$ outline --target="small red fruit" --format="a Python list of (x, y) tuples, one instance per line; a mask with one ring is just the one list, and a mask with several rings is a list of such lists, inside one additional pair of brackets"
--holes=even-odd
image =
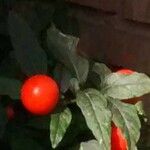
[(13, 106), (9, 105), (6, 107), (6, 112), (8, 120), (10, 120), (14, 119), (15, 115), (14, 109)]
[(134, 73), (135, 72), (129, 69), (120, 69), (122, 70), (118, 70), (117, 73), (126, 75), (130, 75)]
[[(131, 104), (135, 104), (142, 99), (139, 98), (141, 97), (137, 97), (135, 98), (122, 100), (123, 102)], [(120, 69), (122, 70), (118, 70), (117, 73), (125, 75), (130, 75), (134, 73), (135, 71), (128, 69)]]
[(122, 133), (121, 129), (119, 128), (114, 124), (112, 124), (111, 135), (111, 150), (127, 150), (128, 145), (127, 147), (127, 141)]
[(36, 115), (45, 115), (53, 111), (53, 110), (56, 106), (58, 102), (59, 98), (59, 89), (56, 82), (50, 77), (49, 77), (45, 75), (36, 75), (31, 77), (27, 80), (26, 80), (22, 87), (21, 92), (21, 100), (25, 108), (32, 113)]

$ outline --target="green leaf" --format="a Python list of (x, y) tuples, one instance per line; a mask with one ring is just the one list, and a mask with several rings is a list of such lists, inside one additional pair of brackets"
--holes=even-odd
[(140, 134), (140, 130), (141, 126), (140, 121), (138, 117), (137, 111), (135, 106), (133, 105), (127, 104), (122, 102), (118, 100), (112, 99), (109, 100), (109, 101), (111, 105), (111, 109), (113, 117), (113, 121), (116, 125), (117, 126), (121, 129), (126, 138), (128, 142), (128, 144), (129, 150), (131, 150), (135, 149), (137, 141), (138, 141)]
[(147, 75), (140, 73), (135, 73), (131, 75), (124, 75), (116, 73), (112, 73), (105, 78), (104, 83), (105, 86), (103, 87), (102, 91), (106, 96), (111, 97), (115, 99), (129, 99), (135, 97), (139, 97), (145, 94), (146, 94), (150, 93), (150, 79)]
[(110, 74), (111, 74), (111, 71), (105, 64), (101, 63), (95, 63), (92, 69), (92, 71), (96, 72), (99, 76), (100, 75), (101, 80), (105, 80), (103, 79)]
[(86, 142), (82, 142), (80, 146), (80, 149), (78, 150), (99, 150), (100, 148), (98, 141), (94, 140), (93, 140)]
[(96, 73), (92, 71), (90, 71), (88, 75), (88, 78), (86, 83), (87, 87), (98, 89), (98, 90), (101, 89), (101, 81), (100, 76)]
[(90, 72), (89, 72), (87, 84), (91, 87), (93, 87), (97, 89), (101, 89), (103, 86), (102, 82), (106, 76), (110, 74), (111, 72), (111, 71), (105, 64), (101, 63), (94, 63), (93, 65), (92, 63), (91, 70)]
[(61, 32), (58, 29), (57, 30), (53, 24), (48, 30), (47, 33), (47, 41), (49, 50), (59, 62), (63, 63), (71, 72), (75, 74), (75, 78), (76, 76), (81, 83), (82, 83), (86, 81), (89, 69), (89, 64), (87, 60), (77, 55), (76, 50), (76, 49), (79, 39), (75, 37), (68, 35), (66, 35)]
[(111, 116), (111, 112), (108, 110), (107, 105), (107, 101), (105, 97), (98, 91), (93, 89), (90, 89), (86, 90), (77, 94), (77, 104), (80, 108), (85, 118), (87, 124), (89, 128), (93, 133), (93, 134), (97, 140), (99, 142), (100, 146), (99, 148), (103, 150), (109, 150), (110, 148), (110, 132)]
[(13, 46), (15, 50), (15, 55), (17, 60), (20, 64), (22, 71), (28, 75), (31, 75), (41, 73), (47, 73), (47, 58), (46, 54), (39, 44), (37, 39), (33, 32), (27, 23), (18, 15), (14, 12), (10, 12), (8, 19), (9, 31), (9, 32)]
[(69, 125), (70, 125), (72, 117), (71, 112), (67, 107), (63, 112), (55, 114), (54, 113), (51, 117), (50, 130), (50, 137), (53, 149), (54, 147), (55, 149), (63, 138)]
[(0, 95), (7, 95), (11, 97), (13, 99), (19, 99), (20, 94), (21, 82), (18, 80), (9, 78), (1, 77), (0, 78)]
[(58, 65), (57, 65), (54, 71), (54, 75), (55, 81), (56, 79), (58, 83), (59, 83), (61, 91), (64, 93), (69, 89), (70, 84), (70, 80), (72, 77), (71, 73), (69, 72), (67, 68), (60, 64)]
[(70, 81), (70, 88), (73, 93), (77, 93), (80, 89), (79, 82), (76, 78), (72, 78)]
[(136, 103), (135, 106), (139, 114), (139, 115), (143, 115), (146, 116), (145, 109), (144, 111), (144, 106), (142, 101), (140, 101)]

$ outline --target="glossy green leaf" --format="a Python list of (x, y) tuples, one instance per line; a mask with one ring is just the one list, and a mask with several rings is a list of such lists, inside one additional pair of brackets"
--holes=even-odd
[(53, 148), (56, 148), (63, 138), (71, 122), (72, 117), (71, 112), (67, 107), (63, 112), (54, 114), (51, 116), (50, 129), (50, 138), (52, 145)]
[(19, 99), (20, 94), (21, 82), (18, 80), (9, 78), (1, 77), (0, 78), (0, 95), (7, 95), (11, 97), (13, 99)]
[(107, 105), (107, 101), (105, 97), (98, 91), (93, 89), (88, 89), (86, 90), (78, 93), (77, 96), (77, 104), (80, 108), (85, 118), (87, 125), (91, 130), (93, 134), (97, 140), (99, 142), (100, 146), (99, 148), (105, 150), (110, 150), (110, 132), (111, 116), (111, 112), (108, 110)]
[(150, 93), (150, 79), (147, 75), (140, 73), (135, 73), (131, 75), (124, 75), (116, 73), (113, 73), (107, 76), (106, 77), (104, 81), (104, 85), (102, 91), (106, 96), (111, 97), (117, 99), (129, 99), (135, 97), (139, 97), (145, 94), (146, 94)]
[(31, 75), (41, 73), (47, 73), (47, 58), (46, 54), (39, 44), (37, 39), (35, 35), (27, 23), (18, 15), (14, 12), (10, 12), (9, 14), (8, 21), (9, 28), (9, 32), (13, 46), (15, 50), (15, 55), (17, 60), (20, 64), (22, 71), (28, 75)]
[(58, 29), (57, 30), (53, 24), (48, 30), (47, 33), (47, 41), (49, 50), (59, 62), (63, 63), (71, 72), (75, 74), (75, 75), (81, 83), (86, 81), (89, 69), (89, 64), (87, 60), (77, 55), (76, 50), (76, 49), (79, 39), (75, 37), (68, 35), (66, 35), (61, 32)]
[(120, 128), (125, 136), (128, 142), (128, 144), (129, 150), (131, 150), (135, 149), (138, 139), (139, 141), (140, 131), (141, 126), (140, 121), (137, 112), (136, 107), (133, 105), (127, 104), (122, 102), (118, 100), (112, 99), (109, 100), (113, 117), (113, 121), (116, 125), (116, 126), (120, 127)]
[(98, 141), (94, 140), (93, 140), (86, 142), (82, 142), (80, 146), (80, 149), (78, 150), (99, 150), (100, 148)]

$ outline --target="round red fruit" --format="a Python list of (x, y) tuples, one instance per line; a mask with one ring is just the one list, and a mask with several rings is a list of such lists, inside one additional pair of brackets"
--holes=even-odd
[(127, 150), (128, 145), (127, 147), (127, 141), (122, 133), (121, 129), (119, 128), (114, 124), (112, 124), (111, 135), (111, 150)]
[(22, 87), (21, 92), (21, 100), (25, 108), (32, 113), (36, 115), (45, 115), (52, 112), (56, 106), (58, 102), (59, 98), (59, 89), (56, 82), (51, 77), (44, 75), (35, 75), (26, 80)]

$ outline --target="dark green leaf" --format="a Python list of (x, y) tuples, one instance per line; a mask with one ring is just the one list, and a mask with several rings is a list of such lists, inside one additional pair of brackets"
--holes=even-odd
[(87, 87), (98, 89), (101, 89), (101, 81), (100, 76), (96, 73), (92, 71), (90, 71), (88, 75), (88, 78), (86, 83), (87, 85)]
[(140, 73), (135, 73), (131, 75), (124, 75), (116, 73), (112, 73), (106, 77), (104, 81), (104, 85), (102, 91), (105, 95), (113, 98), (120, 99), (129, 99), (135, 97), (139, 97), (145, 94), (146, 94), (150, 93), (150, 78), (144, 74)]
[(107, 101), (105, 97), (98, 91), (93, 89), (89, 89), (82, 92), (79, 92), (77, 95), (77, 104), (80, 108), (85, 118), (87, 124), (89, 128), (93, 133), (100, 145), (99, 149), (108, 150), (110, 149), (110, 132), (111, 116), (111, 112), (108, 110), (107, 105)]
[(92, 71), (96, 72), (99, 76), (100, 75), (101, 80), (105, 80), (103, 79), (110, 74), (111, 74), (111, 71), (105, 64), (101, 63), (95, 63), (92, 69)]
[(70, 107), (72, 115), (72, 118), (71, 123), (68, 128), (66, 134), (65, 132), (65, 137), (64, 135), (63, 139), (59, 145), (59, 148), (58, 149), (63, 146), (66, 146), (67, 148), (67, 150), (79, 150), (80, 141), (84, 139), (84, 140), (88, 139), (92, 137), (93, 139), (93, 136), (91, 132), (87, 126), (83, 115), (82, 114), (78, 106), (74, 105), (71, 105)]
[(77, 55), (76, 50), (76, 49), (79, 39), (75, 37), (68, 35), (66, 35), (61, 32), (58, 29), (57, 30), (53, 24), (52, 27), (49, 28), (47, 32), (47, 40), (49, 51), (54, 55), (57, 60), (65, 65), (68, 69), (72, 71), (81, 83), (85, 82), (87, 78), (89, 68), (89, 64), (87, 60)]
[(54, 147), (55, 149), (60, 142), (64, 136), (69, 125), (70, 125), (72, 117), (71, 112), (67, 107), (63, 112), (55, 114), (54, 113), (51, 117), (50, 130), (50, 137), (53, 149)]
[(20, 94), (21, 82), (18, 80), (9, 78), (1, 77), (0, 78), (0, 95), (7, 95), (11, 97), (13, 99), (19, 99)]
[(70, 81), (70, 88), (73, 93), (77, 93), (80, 89), (79, 82), (76, 78), (72, 78)]
[(127, 104), (122, 102), (118, 100), (112, 99), (110, 99), (111, 108), (113, 117), (113, 121), (116, 125), (117, 126), (121, 129), (126, 138), (128, 142), (128, 144), (129, 150), (134, 150), (136, 146), (136, 144), (139, 138), (140, 134), (140, 130), (141, 126), (140, 121), (138, 117), (137, 111), (135, 106), (133, 105)]
[(105, 64), (101, 63), (93, 63), (95, 64), (91, 64), (91, 71), (90, 71), (88, 76), (88, 80), (87, 84), (91, 87), (93, 87), (97, 89), (101, 89), (103, 86), (103, 82), (102, 82), (106, 76), (110, 74), (111, 72), (111, 71)]
[(44, 51), (40, 46), (34, 34), (28, 24), (20, 17), (15, 13), (14, 12), (10, 12), (8, 19), (9, 31), (9, 35), (10, 33), (12, 43), (15, 50), (15, 55), (18, 62), (20, 63), (22, 71), (28, 75), (31, 75), (41, 73), (47, 73), (47, 57)]
[(100, 148), (98, 141), (94, 140), (93, 140), (86, 142), (82, 142), (80, 146), (80, 149), (78, 150), (99, 150)]
[(72, 76), (71, 74), (63, 65), (59, 64), (60, 65), (57, 65), (54, 71), (54, 78), (56, 79), (60, 86), (60, 88), (63, 93), (67, 91), (70, 85), (70, 80)]

